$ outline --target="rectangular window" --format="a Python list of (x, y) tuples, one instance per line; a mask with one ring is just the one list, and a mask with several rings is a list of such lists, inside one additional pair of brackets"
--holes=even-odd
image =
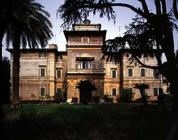
[(113, 88), (112, 91), (112, 96), (116, 96), (117, 92), (116, 93), (116, 88)]
[(45, 92), (46, 88), (45, 87), (41, 87), (40, 90), (40, 96), (45, 96), (46, 94), (46, 90)]
[(45, 66), (41, 66), (40, 69), (40, 77), (45, 77), (46, 75), (46, 67)]
[(61, 78), (62, 76), (62, 70), (61, 69), (57, 69), (56, 72), (56, 78)]
[(158, 96), (159, 92), (159, 88), (155, 88), (153, 89), (154, 91), (154, 96)]
[(111, 70), (112, 74), (112, 78), (117, 78), (117, 71), (115, 70)]
[(133, 76), (133, 69), (129, 68), (128, 71), (128, 76), (131, 77)]
[(76, 64), (78, 65), (78, 69), (92, 69), (92, 64), (93, 66), (92, 61), (80, 61)]
[(145, 69), (142, 68), (140, 72), (141, 72), (141, 77), (145, 77)]

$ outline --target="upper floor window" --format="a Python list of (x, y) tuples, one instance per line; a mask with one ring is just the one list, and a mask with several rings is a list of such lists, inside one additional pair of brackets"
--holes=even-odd
[(112, 79), (113, 78), (117, 78), (117, 73), (116, 69), (112, 69), (111, 72)]
[(40, 77), (45, 77), (46, 75), (46, 66), (40, 66)]
[(56, 78), (61, 78), (62, 76), (62, 70), (61, 69), (57, 69), (56, 72)]
[(133, 76), (133, 69), (132, 68), (128, 68), (128, 76), (131, 77)]
[(92, 57), (77, 57), (76, 60), (76, 68), (81, 69), (93, 69), (94, 65), (93, 67), (94, 63), (94, 58)]
[(79, 62), (78, 63), (78, 68), (81, 69), (92, 69), (92, 62), (90, 61), (81, 61)]
[(145, 69), (141, 68), (140, 72), (141, 76), (141, 77), (145, 77)]

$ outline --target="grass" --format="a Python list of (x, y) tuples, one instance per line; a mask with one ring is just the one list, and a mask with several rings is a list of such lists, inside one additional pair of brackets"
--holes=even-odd
[(115, 104), (99, 105), (70, 105), (48, 104), (25, 104), (21, 110), (12, 110), (7, 106), (4, 107), (5, 116), (4, 123), (3, 133), (6, 140), (18, 140), (16, 139), (35, 140), (165, 140), (169, 132), (171, 121), (171, 115), (167, 112), (160, 112), (156, 105), (150, 105), (146, 108), (139, 104), (121, 104), (113, 105)]

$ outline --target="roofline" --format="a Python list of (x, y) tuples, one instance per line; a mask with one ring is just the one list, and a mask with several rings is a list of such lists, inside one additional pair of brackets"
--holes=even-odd
[[(20, 52), (48, 52), (46, 51), (51, 52), (57, 52), (57, 48), (35, 48), (31, 49), (33, 48), (29, 48), (27, 49), (19, 49)], [(13, 48), (9, 48), (11, 49), (5, 49), (9, 52), (11, 53), (15, 50)]]
[[(63, 55), (67, 54), (67, 51), (58, 51), (57, 48), (40, 48), (36, 49), (21, 49), (18, 51), (23, 52), (54, 52), (58, 54), (65, 54)], [(15, 49), (9, 48), (11, 49), (6, 49), (8, 52), (13, 53), (13, 50)]]
[(73, 24), (72, 26), (73, 30), (75, 26), (99, 26), (99, 30), (101, 30), (101, 24), (86, 24), (81, 23), (77, 24)]

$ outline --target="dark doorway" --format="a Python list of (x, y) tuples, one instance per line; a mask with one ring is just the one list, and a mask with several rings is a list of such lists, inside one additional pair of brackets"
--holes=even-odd
[(92, 91), (95, 90), (96, 90), (96, 89), (95, 85), (88, 80), (84, 80), (83, 82), (82, 80), (78, 83), (77, 88), (79, 88), (80, 94), (80, 102), (84, 104), (89, 104), (87, 103), (91, 102)]

